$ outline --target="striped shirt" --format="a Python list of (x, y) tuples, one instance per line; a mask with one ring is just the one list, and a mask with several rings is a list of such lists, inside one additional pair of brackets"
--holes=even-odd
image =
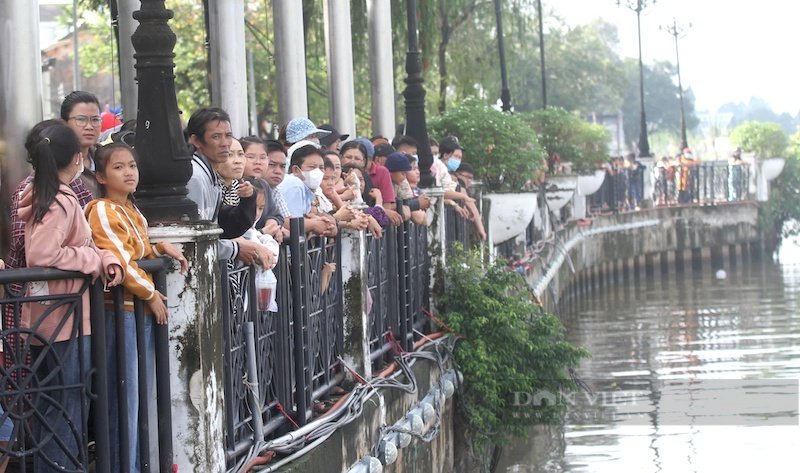
[(122, 283), (124, 290), (125, 310), (133, 311), (133, 296), (146, 301), (156, 295), (152, 277), (138, 266), (137, 260), (154, 258), (163, 255), (163, 244), (152, 245), (149, 240), (147, 220), (129, 199), (124, 205), (107, 198), (93, 200), (86, 208), (85, 213), (92, 232), (92, 237), (97, 247), (111, 251), (124, 266), (125, 276)]

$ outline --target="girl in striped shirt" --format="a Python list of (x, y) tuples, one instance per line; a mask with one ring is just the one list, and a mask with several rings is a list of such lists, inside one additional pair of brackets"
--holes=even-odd
[[(137, 261), (167, 255), (178, 261), (183, 274), (188, 268), (187, 260), (178, 248), (169, 243), (151, 244), (148, 235), (148, 223), (135, 204), (132, 196), (139, 182), (139, 173), (133, 149), (123, 143), (112, 143), (98, 149), (95, 155), (96, 175), (103, 197), (90, 202), (85, 210), (95, 244), (99, 248), (111, 251), (123, 263), (125, 276), (122, 284), (124, 291), (124, 313), (114, 314), (112, 301), (107, 298), (107, 354), (110, 358), (108, 383), (112, 471), (140, 472), (138, 423), (139, 399), (138, 383), (147, 381), (149, 393), (154, 382), (154, 346), (153, 323), (166, 324), (168, 311), (165, 303), (166, 297), (155, 288), (152, 277), (138, 266)], [(144, 300), (148, 309), (145, 315), (145, 356), (148, 361), (150, 377), (146, 380), (139, 380), (135, 316), (133, 310), (133, 297)], [(115, 359), (118, 350), (125, 350), (125, 372), (127, 379), (127, 413), (118, 413), (117, 396), (117, 365)], [(120, 466), (119, 418), (120, 414), (128, 417), (129, 464)], [(117, 317), (123, 317), (124, 340), (117, 340), (115, 326)], [(149, 399), (141, 405), (148, 406)]]

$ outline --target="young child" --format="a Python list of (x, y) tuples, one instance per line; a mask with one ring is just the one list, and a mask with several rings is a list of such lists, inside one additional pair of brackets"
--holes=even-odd
[[(117, 365), (115, 361), (109, 362), (109, 380), (108, 384), (112, 471), (140, 472), (138, 423), (139, 403), (139, 382), (147, 382), (149, 392), (155, 381), (153, 322), (166, 325), (168, 312), (165, 302), (166, 297), (155, 288), (152, 277), (138, 266), (137, 260), (154, 258), (163, 255), (170, 256), (179, 262), (182, 274), (188, 270), (187, 260), (178, 248), (169, 243), (152, 244), (148, 237), (148, 222), (135, 205), (132, 195), (139, 183), (139, 172), (133, 150), (125, 143), (113, 143), (99, 148), (95, 154), (96, 176), (103, 197), (90, 202), (85, 211), (92, 233), (92, 237), (97, 247), (110, 251), (122, 262), (125, 274), (122, 284), (124, 291), (124, 314), (115, 314), (111, 309), (113, 301), (106, 299), (107, 317), (106, 322), (107, 354), (114, 361), (118, 349), (125, 349), (125, 367), (127, 402), (127, 413), (119, 413), (117, 402)], [(138, 358), (135, 316), (133, 310), (133, 296), (145, 301), (150, 313), (145, 315), (145, 346), (151, 377), (146, 380), (140, 380), (138, 374)], [(129, 465), (120, 465), (119, 444), (119, 415), (127, 415), (130, 461)], [(116, 317), (122, 317), (125, 335), (123, 340), (116, 340)]]
[[(259, 311), (264, 311), (277, 312), (278, 308), (276, 301), (276, 297), (275, 290), (277, 281), (272, 269), (277, 262), (280, 247), (278, 243), (271, 235), (263, 233), (256, 229), (255, 226), (249, 230), (242, 236), (246, 239), (257, 242), (264, 246), (268, 249), (272, 256), (271, 260), (267, 263), (267, 269), (257, 268), (256, 283), (258, 305)], [(268, 185), (264, 180), (256, 178), (246, 178), (246, 180), (252, 184), (256, 198), (256, 211), (255, 222), (259, 221), (263, 213), (266, 206), (267, 187)]]

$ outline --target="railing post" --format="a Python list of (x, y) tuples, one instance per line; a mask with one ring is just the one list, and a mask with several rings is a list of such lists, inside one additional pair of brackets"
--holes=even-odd
[(311, 405), (311, 361), (309, 356), (308, 315), (308, 301), (305, 289), (307, 245), (304, 229), (304, 223), (302, 218), (292, 218), (290, 224), (290, 239), (291, 267), (294, 351), (295, 395), (297, 414), (295, 419), (300, 426), (304, 425), (310, 420), (309, 409)]
[[(166, 276), (166, 293), (169, 297), (168, 335), (163, 326), (156, 326), (157, 376), (162, 380), (167, 367), (164, 359), (165, 339), (169, 340), (168, 356), (170, 379), (169, 403), (163, 401), (164, 390), (159, 382), (159, 433), (164, 432), (168, 426), (162, 424), (167, 408), (171, 410), (173, 452), (164, 451), (165, 446), (160, 445), (161, 471), (171, 471), (178, 466), (180, 471), (224, 471), (226, 467), (223, 420), (225, 396), (223, 391), (224, 381), (223, 342), (220, 332), (222, 317), (217, 251), (219, 228), (201, 224), (197, 225), (174, 225), (150, 227), (149, 232), (152, 241), (170, 241), (180, 245), (189, 263), (189, 272), (185, 275), (169, 269)], [(171, 452), (175, 456), (170, 465)]]
[[(94, 379), (94, 392), (97, 398), (93, 400), (95, 411), (101, 414), (94, 416), (95, 452), (96, 471), (110, 471), (110, 438), (107, 411), (108, 413), (108, 358), (104, 356), (93, 356), (93, 362), (95, 370)], [(105, 354), (107, 349), (105, 323), (104, 297), (101, 282), (90, 286), (90, 297), (91, 323), (93, 328), (91, 340), (93, 353)]]
[(410, 240), (411, 222), (405, 222), (397, 228), (397, 243), (398, 293), (399, 310), (398, 315), (397, 337), (405, 350), (410, 350), (413, 343), (413, 331), (411, 327), (411, 321), (413, 313), (413, 309), (411, 305), (413, 299), (410, 294), (413, 283), (411, 279), (410, 254)]
[(343, 319), (344, 331), (344, 358), (347, 364), (366, 379), (372, 379), (372, 366), (370, 362), (370, 332), (369, 315), (367, 311), (368, 301), (370, 297), (368, 287), (368, 278), (367, 237), (364, 231), (345, 230), (340, 234), (341, 242), (341, 268), (343, 283), (343, 297), (345, 302)]

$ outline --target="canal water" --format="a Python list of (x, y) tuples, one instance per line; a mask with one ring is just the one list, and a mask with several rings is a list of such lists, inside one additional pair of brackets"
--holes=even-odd
[(775, 260), (725, 267), (725, 279), (718, 279), (711, 269), (693, 273), (659, 275), (653, 280), (637, 280), (609, 289), (600, 289), (563, 307), (561, 315), (571, 342), (586, 347), (593, 355), (582, 363), (578, 372), (591, 390), (576, 394), (560, 393), (570, 406), (563, 425), (533, 427), (530, 438), (505, 447), (497, 472), (517, 473), (541, 472), (800, 472), (800, 427), (798, 419), (798, 381), (800, 377), (800, 312), (797, 307), (800, 290), (800, 246), (786, 244)]

